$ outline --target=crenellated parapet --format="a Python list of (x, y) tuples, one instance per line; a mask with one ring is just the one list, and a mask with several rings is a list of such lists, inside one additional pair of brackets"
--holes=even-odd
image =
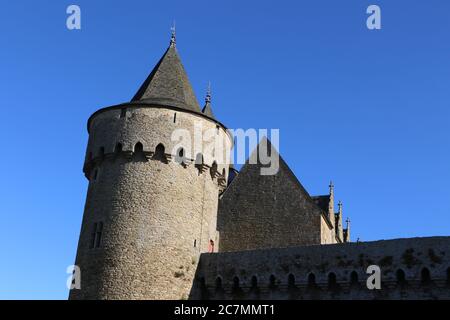
[(179, 149), (178, 154), (167, 153), (165, 147), (162, 143), (158, 144), (154, 151), (147, 151), (143, 149), (143, 145), (139, 142), (137, 142), (133, 151), (126, 151), (122, 150), (122, 144), (118, 143), (114, 151), (106, 154), (103, 147), (100, 148), (100, 152), (94, 157), (88, 157), (83, 167), (83, 171), (87, 179), (90, 180), (96, 176), (95, 170), (99, 170), (104, 162), (114, 162), (120, 159), (124, 159), (128, 161), (132, 161), (135, 159), (139, 159), (146, 162), (151, 161), (159, 161), (168, 164), (171, 160), (185, 168), (191, 166), (195, 167), (199, 175), (209, 173), (211, 179), (217, 182), (221, 189), (225, 189), (227, 182), (226, 169), (222, 168), (222, 173), (218, 172), (218, 167), (215, 162), (211, 165), (204, 164), (202, 154), (200, 154), (201, 160), (198, 157), (195, 159), (185, 157)]
[[(325, 245), (207, 254), (202, 254), (196, 277), (196, 281), (191, 291), (191, 299), (450, 299), (450, 237), (430, 237), (376, 241), (372, 242)], [(380, 270), (381, 289), (369, 289), (366, 282), (372, 272), (367, 273), (369, 266), (378, 266)]]
[(156, 160), (157, 148), (162, 149), (164, 161), (176, 161), (185, 167), (194, 166), (202, 173), (209, 172), (221, 187), (225, 188), (226, 184), (229, 166), (229, 154), (232, 144), (232, 138), (223, 125), (212, 119), (202, 115), (181, 111), (176, 109), (162, 108), (145, 105), (129, 105), (118, 108), (106, 109), (93, 115), (89, 122), (89, 129), (90, 135), (83, 170), (88, 179), (92, 176), (94, 168), (99, 167), (106, 160), (113, 161), (119, 158), (131, 160), (137, 155), (142, 155), (147, 161)]

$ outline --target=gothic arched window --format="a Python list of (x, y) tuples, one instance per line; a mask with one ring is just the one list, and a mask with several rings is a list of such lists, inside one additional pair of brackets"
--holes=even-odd
[(355, 285), (358, 284), (358, 275), (356, 271), (352, 271), (350, 275), (350, 283), (351, 285)]
[(396, 279), (398, 284), (400, 285), (404, 285), (406, 282), (405, 272), (401, 269), (398, 269), (396, 272)]
[(158, 160), (165, 162), (167, 159), (165, 153), (165, 149), (164, 145), (160, 143), (156, 146), (155, 151), (153, 158), (153, 159)]
[(288, 279), (288, 287), (290, 288), (294, 288), (295, 286), (295, 276), (293, 274), (289, 274)]
[(421, 274), (421, 280), (422, 284), (429, 284), (431, 281), (431, 277), (429, 269), (425, 267), (425, 268), (422, 269)]
[(276, 283), (276, 277), (272, 274), (271, 276), (270, 274), (269, 281), (269, 287), (273, 289), (274, 287), (275, 289)]
[(143, 146), (141, 142), (137, 142), (134, 148), (134, 152), (137, 153), (139, 152), (143, 152)]
[(222, 279), (219, 275), (216, 279), (215, 284), (216, 290), (221, 290), (222, 288)]
[(232, 290), (234, 292), (238, 292), (240, 289), (240, 283), (239, 278), (235, 276), (233, 279), (233, 283)]
[(316, 278), (314, 274), (315, 273), (310, 273), (308, 276), (308, 287), (310, 287), (311, 288), (316, 286)]
[(122, 152), (123, 147), (121, 143), (117, 143), (115, 149), (115, 153), (117, 153), (117, 154)]
[(256, 289), (258, 285), (258, 281), (256, 276), (252, 276), (251, 281), (251, 287), (252, 289)]
[(328, 287), (331, 288), (335, 288), (337, 285), (337, 281), (336, 274), (332, 272), (328, 274)]

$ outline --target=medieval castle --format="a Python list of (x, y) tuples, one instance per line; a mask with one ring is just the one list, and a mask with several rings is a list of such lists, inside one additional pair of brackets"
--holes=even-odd
[[(76, 259), (81, 271), (81, 288), (70, 290), (70, 299), (450, 299), (450, 237), (415, 238), (370, 242), (350, 242), (349, 219), (344, 229), (342, 206), (339, 202), (336, 213), (332, 182), (326, 195), (310, 196), (280, 156), (279, 169), (275, 175), (261, 175), (259, 169), (263, 165), (246, 163), (238, 173), (229, 161), (219, 161), (213, 153), (187, 156), (183, 147), (172, 153), (176, 146), (170, 137), (175, 129), (182, 128), (194, 134), (194, 125), (200, 122), (204, 130), (213, 130), (222, 142), (221, 154), (228, 154), (233, 146), (233, 138), (225, 126), (213, 114), (210, 94), (206, 96), (204, 108), (200, 108), (176, 49), (175, 34), (172, 35), (169, 47), (130, 102), (97, 110), (88, 120), (89, 139), (83, 170), (89, 184)], [(381, 272), (381, 289), (369, 290), (366, 285), (368, 265), (379, 265)]]

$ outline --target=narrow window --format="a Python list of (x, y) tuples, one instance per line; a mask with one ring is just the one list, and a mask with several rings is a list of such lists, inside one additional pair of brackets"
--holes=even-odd
[(334, 288), (338, 285), (337, 284), (336, 274), (332, 272), (330, 274), (329, 272), (328, 279), (328, 287), (330, 288)]
[(196, 239), (195, 239), (193, 245), (195, 249), (197, 243)]
[(102, 235), (103, 227), (103, 223), (101, 222), (97, 222), (99, 223), (94, 223), (91, 235), (90, 248), (96, 248), (100, 247)]
[(173, 122), (174, 123), (176, 123), (177, 113), (174, 113)]
[(404, 285), (406, 282), (405, 273), (402, 269), (398, 269), (396, 273), (397, 284), (398, 283), (400, 285)]
[(93, 176), (93, 181), (96, 181), (97, 179), (98, 174), (98, 170), (97, 167), (94, 171)]
[(122, 145), (121, 143), (117, 143), (116, 147), (115, 148), (115, 153), (117, 153), (117, 154), (122, 152)]
[(102, 234), (103, 228), (103, 223), (101, 222), (99, 222), (97, 226), (96, 239), (95, 247), (98, 248), (100, 247)]
[(251, 287), (252, 289), (256, 289), (258, 285), (257, 277), (256, 276), (252, 276), (251, 281)]
[(234, 277), (233, 279), (233, 283), (232, 290), (234, 293), (238, 292), (240, 289), (240, 282), (238, 277)]
[(218, 291), (222, 289), (222, 279), (221, 277), (217, 277), (215, 282), (216, 290)]
[(91, 249), (95, 247), (96, 232), (97, 228), (97, 223), (94, 223), (93, 228), (91, 233), (91, 237), (90, 246)]
[(295, 287), (295, 276), (293, 274), (289, 274), (288, 279), (288, 288), (292, 288), (291, 289)]
[(274, 287), (275, 289), (276, 283), (276, 279), (274, 275), (270, 275), (269, 280), (269, 288), (273, 289)]
[(209, 244), (208, 252), (211, 253), (215, 252), (214, 251), (214, 241), (210, 239)]
[(355, 285), (358, 284), (358, 275), (356, 271), (352, 271), (350, 275), (350, 283), (351, 285)]
[(164, 145), (160, 143), (156, 146), (155, 151), (153, 158), (153, 159), (158, 160), (165, 162), (167, 160), (165, 154), (165, 149)]
[(206, 283), (206, 281), (204, 277), (201, 277), (199, 280), (200, 293), (201, 293), (202, 300), (207, 300), (208, 298), (208, 293)]
[(143, 147), (142, 143), (138, 142), (137, 142), (134, 148), (134, 152), (136, 153), (141, 152), (143, 152)]
[(429, 284), (431, 281), (431, 277), (430, 272), (428, 268), (423, 268), (421, 272), (421, 280), (422, 284)]
[(316, 286), (316, 279), (314, 274), (312, 273), (310, 273), (308, 277), (308, 287), (310, 287), (311, 288)]
[(126, 116), (127, 109), (125, 108), (123, 108), (121, 109), (120, 118), (125, 118)]
[(218, 136), (220, 128), (220, 127), (218, 124), (216, 127), (216, 133)]
[(133, 156), (132, 154), (133, 161), (140, 162), (147, 162), (148, 159), (147, 158), (146, 154), (145, 154), (143, 145), (141, 142), (137, 142), (134, 147), (133, 152)]

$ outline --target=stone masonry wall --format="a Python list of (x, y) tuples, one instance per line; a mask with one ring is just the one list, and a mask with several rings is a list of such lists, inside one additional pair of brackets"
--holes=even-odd
[[(190, 295), (190, 299), (450, 299), (450, 237), (431, 237), (388, 240), (371, 242), (322, 245), (208, 254), (202, 254), (196, 276), (196, 280)], [(366, 270), (369, 265), (378, 265), (381, 270), (381, 290), (369, 290), (366, 285), (367, 277)]]
[[(221, 239), (220, 246), (220, 251), (235, 251), (317, 244), (321, 244), (321, 217), (326, 214), (315, 204), (285, 163), (280, 156), (280, 167), (277, 175), (260, 175), (260, 164), (246, 164), (224, 193), (219, 203), (218, 224)], [(334, 230), (328, 231), (328, 237)], [(327, 242), (335, 240), (327, 238)]]
[[(178, 111), (175, 124), (173, 110), (160, 108), (137, 108), (127, 109), (126, 117), (120, 117), (121, 110), (110, 110), (97, 114), (91, 124), (85, 167), (85, 173), (90, 180), (75, 264), (81, 268), (81, 290), (71, 290), (69, 299), (180, 299), (188, 297), (200, 253), (208, 251), (209, 240), (217, 240), (216, 219), (220, 179), (227, 176), (228, 166), (218, 162), (218, 172), (212, 177), (210, 171), (211, 162), (215, 159), (205, 157), (205, 164), (201, 171), (188, 158), (185, 165), (171, 161), (172, 142), (170, 136), (174, 128), (179, 127), (193, 131), (194, 121), (201, 121), (205, 129), (216, 128), (216, 123), (193, 114)], [(93, 226), (103, 223), (100, 246), (92, 248)], [(160, 143), (164, 143), (167, 161), (154, 158), (155, 147)], [(220, 127), (220, 133), (226, 140), (226, 148), (230, 147), (231, 140)], [(136, 152), (135, 147), (139, 141), (144, 149)], [(122, 143), (122, 151), (117, 151), (117, 143)]]
[(323, 216), (321, 216), (320, 221), (320, 225), (321, 231), (320, 233), (321, 237), (320, 244), (331, 244), (336, 243), (336, 234), (335, 229), (330, 227), (326, 220)]

